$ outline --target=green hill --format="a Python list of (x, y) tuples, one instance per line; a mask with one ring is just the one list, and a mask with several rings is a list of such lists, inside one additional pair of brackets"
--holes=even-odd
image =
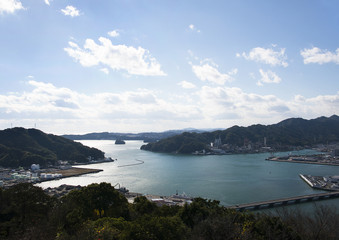
[(0, 166), (7, 167), (28, 167), (34, 163), (42, 165), (40, 166), (56, 165), (58, 160), (66, 160), (70, 162), (77, 162), (84, 163), (89, 161), (88, 158), (90, 156), (95, 159), (100, 159), (104, 157), (104, 153), (97, 149), (88, 147), (81, 144), (65, 138), (50, 134), (48, 134), (36, 129), (13, 128), (0, 131)]
[(192, 153), (195, 151), (200, 151), (204, 149), (209, 151), (210, 147), (210, 143), (217, 139), (221, 138), (221, 144), (231, 152), (238, 152), (240, 148), (250, 145), (252, 151), (264, 147), (264, 139), (266, 139), (266, 145), (276, 150), (288, 150), (294, 147), (303, 147), (318, 144), (324, 144), (332, 142), (339, 142), (339, 117), (335, 115), (328, 117), (322, 117), (310, 120), (306, 120), (301, 118), (290, 118), (276, 124), (266, 126), (258, 124), (245, 127), (234, 126), (223, 131), (219, 131), (200, 133), (185, 133), (142, 146), (141, 149), (156, 152), (179, 153)]

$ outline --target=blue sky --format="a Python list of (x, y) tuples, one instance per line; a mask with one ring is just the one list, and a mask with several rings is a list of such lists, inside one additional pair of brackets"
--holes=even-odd
[(35, 126), (44, 131), (56, 134), (98, 132), (137, 132), (189, 128), (227, 128), (235, 125), (246, 126), (254, 124), (272, 124), (291, 117), (300, 117), (308, 119), (339, 114), (339, 13), (339, 3), (334, 0), (267, 1), (261, 0), (207, 1), (187, 0), (183, 1), (123, 0), (0, 0), (0, 129), (18, 126), (30, 128)]

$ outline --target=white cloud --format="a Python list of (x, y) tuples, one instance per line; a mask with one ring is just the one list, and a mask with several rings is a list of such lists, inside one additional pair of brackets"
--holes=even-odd
[(236, 68), (233, 69), (227, 73), (230, 75), (236, 75), (238, 73), (238, 69)]
[(106, 68), (102, 68), (99, 70), (105, 73), (105, 74), (109, 74), (109, 70)]
[(132, 75), (155, 76), (162, 76), (166, 75), (161, 69), (161, 65), (150, 55), (149, 51), (141, 47), (135, 48), (131, 46), (121, 45), (113, 45), (109, 39), (100, 36), (99, 40), (99, 44), (96, 44), (94, 40), (90, 39), (86, 40), (83, 48), (80, 48), (75, 42), (69, 42), (69, 47), (65, 48), (64, 49), (69, 55), (85, 67), (89, 67), (98, 65), (107, 66), (114, 70), (125, 70)]
[(27, 124), (32, 127), (38, 121), (38, 126), (48, 132), (73, 133), (95, 131), (159, 131), (189, 127), (229, 127), (236, 124), (243, 126), (257, 123), (266, 124), (272, 124), (289, 117), (296, 117), (313, 118), (321, 116), (327, 116), (338, 114), (339, 104), (339, 93), (332, 95), (322, 95), (309, 98), (298, 95), (289, 100), (283, 100), (273, 95), (263, 95), (244, 92), (239, 88), (205, 86), (193, 93), (185, 96), (181, 94), (173, 95), (168, 100), (163, 93), (146, 89), (141, 89), (116, 93), (102, 92), (91, 94), (85, 94), (66, 88), (56, 86), (52, 84), (30, 80), (27, 85), (32, 89), (23, 92), (0, 94), (0, 128), (8, 127), (9, 123), (13, 122), (15, 126)]
[(270, 48), (264, 49), (266, 48), (257, 47), (253, 48), (247, 55), (244, 51), (241, 55), (238, 53), (235, 55), (238, 57), (243, 56), (245, 59), (254, 61), (259, 62), (260, 62), (274, 66), (280, 66), (287, 67), (288, 63), (286, 62), (287, 58), (285, 54), (285, 48), (281, 48), (280, 51), (275, 51), (274, 49)]
[(201, 31), (194, 26), (196, 25), (191, 24), (190, 23), (189, 28), (191, 31), (196, 31), (194, 32), (200, 33)]
[(50, 2), (53, 0), (44, 0), (45, 4), (50, 5)]
[(336, 49), (335, 53), (331, 52), (327, 50), (323, 50), (316, 47), (314, 47), (310, 49), (305, 49), (300, 52), (301, 55), (304, 59), (304, 64), (315, 63), (321, 64), (325, 63), (329, 63), (332, 62), (336, 64), (339, 64), (339, 48), (337, 49)]
[(76, 9), (76, 7), (69, 5), (67, 6), (66, 7), (66, 8), (61, 10), (61, 11), (64, 15), (73, 17), (80, 16), (80, 13), (78, 9)]
[(185, 89), (192, 89), (197, 87), (192, 83), (187, 81), (181, 81), (183, 82), (179, 82), (178, 85)]
[(118, 30), (113, 30), (109, 32), (108, 31), (108, 35), (114, 38), (119, 36), (120, 35)]
[(205, 118), (209, 118), (216, 122), (221, 119), (230, 126), (235, 124), (244, 126), (257, 123), (264, 124), (272, 124), (287, 118), (292, 117), (314, 118), (321, 116), (330, 116), (334, 114), (338, 114), (339, 104), (339, 92), (334, 95), (322, 95), (310, 98), (308, 98), (298, 95), (294, 98), (290, 100), (283, 100), (273, 95), (263, 95), (243, 92), (240, 88), (216, 87), (212, 87), (204, 86), (198, 93), (200, 100), (198, 103)]
[[(248, 124), (247, 119), (253, 122), (256, 119), (262, 119), (257, 121), (261, 124), (266, 118), (271, 117), (273, 118), (278, 115), (272, 114), (272, 108), (279, 106), (285, 106), (285, 102), (272, 95), (262, 95), (244, 92), (240, 88), (218, 87), (212, 87), (204, 86), (199, 93), (201, 100), (199, 104), (203, 110), (204, 115), (216, 120), (221, 118), (225, 121), (229, 121), (228, 118), (236, 118), (234, 124), (239, 124), (240, 121), (244, 125)], [(287, 105), (285, 109), (289, 109)]]
[(0, 14), (7, 13), (13, 13), (18, 10), (24, 9), (24, 8), (21, 2), (17, 0), (1, 0), (0, 3)]
[(227, 81), (231, 81), (233, 80), (232, 75), (234, 75), (237, 73), (237, 69), (233, 69), (232, 71), (227, 74), (224, 73), (220, 73), (218, 69), (217, 68), (218, 66), (212, 62), (211, 63), (202, 63), (199, 65), (192, 65), (192, 70), (194, 73), (200, 80), (212, 82), (216, 84), (222, 85)]
[[(60, 88), (48, 83), (39, 82), (32, 80), (27, 83), (33, 90), (20, 93), (9, 93), (5, 95), (0, 95), (0, 113), (3, 119), (21, 119), (20, 121), (28, 121), (31, 119), (40, 119), (44, 122), (64, 122), (65, 126), (70, 124), (70, 122), (78, 122), (73, 124), (73, 131), (86, 126), (91, 129), (89, 123), (96, 124), (106, 122), (105, 129), (111, 129), (116, 122), (132, 123), (126, 131), (130, 130), (132, 126), (141, 126), (143, 121), (148, 124), (156, 126), (165, 124), (170, 119), (175, 122), (176, 120), (185, 121), (192, 118), (199, 119), (197, 107), (189, 104), (173, 103), (160, 98), (161, 94), (147, 89), (140, 89), (133, 91), (114, 93), (99, 93), (87, 95), (72, 90), (67, 88)], [(78, 124), (83, 122), (83, 127)]]
[(265, 83), (279, 83), (281, 82), (281, 78), (275, 73), (269, 70), (267, 71), (266, 72), (261, 69), (259, 70), (261, 77), (261, 78), (257, 83), (257, 85), (262, 86), (264, 82)]

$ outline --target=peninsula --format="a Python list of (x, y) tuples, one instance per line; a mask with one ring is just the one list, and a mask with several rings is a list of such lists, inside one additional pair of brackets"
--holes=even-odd
[(54, 135), (45, 133), (36, 129), (13, 128), (0, 131), (0, 186), (7, 187), (22, 182), (37, 182), (91, 173), (98, 172), (102, 170), (95, 169), (75, 168), (71, 166), (73, 165), (115, 161), (110, 158), (105, 158), (104, 153), (98, 149), (85, 146), (78, 142)]
[(211, 154), (226, 154), (249, 153), (284, 151), (288, 151), (309, 148), (316, 145), (325, 145), (332, 143), (339, 142), (339, 118), (336, 114), (330, 117), (320, 117), (315, 119), (307, 120), (300, 118), (293, 118), (287, 119), (276, 124), (266, 126), (258, 124), (245, 127), (234, 126), (225, 130), (220, 130), (211, 132), (195, 133), (186, 132), (179, 135), (174, 136), (141, 146), (142, 150), (157, 152), (204, 155)]

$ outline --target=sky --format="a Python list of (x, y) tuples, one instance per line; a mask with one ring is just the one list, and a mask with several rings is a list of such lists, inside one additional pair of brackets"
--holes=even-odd
[(244, 126), (255, 124), (274, 124), (287, 118), (298, 117), (308, 119), (339, 114), (339, 2), (335, 0), (255, 0), (95, 0), (0, 0), (0, 129), (14, 127), (37, 128), (49, 133), (60, 134), (80, 134), (92, 132), (156, 132), (175, 129), (194, 128), (204, 129), (227, 128), (235, 125)]

